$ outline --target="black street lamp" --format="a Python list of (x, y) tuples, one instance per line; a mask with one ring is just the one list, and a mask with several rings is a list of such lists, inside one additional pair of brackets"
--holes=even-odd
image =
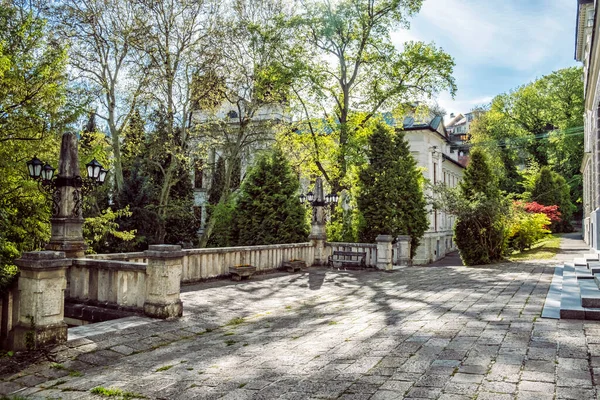
[(307, 202), (306, 204), (314, 207), (321, 206), (330, 205), (334, 206), (339, 201), (339, 196), (335, 193), (330, 193), (325, 196), (324, 199), (315, 199), (313, 192), (308, 192), (307, 195), (301, 194), (299, 197), (300, 202), (303, 204)]
[(83, 237), (83, 221), (82, 210), (83, 196), (87, 194), (105, 182), (108, 172), (95, 158), (85, 165), (86, 177), (82, 179), (79, 167), (79, 161), (77, 145), (78, 139), (75, 133), (67, 132), (62, 135), (61, 147), (57, 175), (54, 168), (49, 163), (44, 163), (36, 157), (27, 162), (28, 173), (31, 178), (38, 182), (39, 189), (47, 194), (52, 202), (51, 235), (50, 242), (44, 247), (48, 250), (57, 251), (64, 251), (67, 257), (82, 257), (87, 246)]

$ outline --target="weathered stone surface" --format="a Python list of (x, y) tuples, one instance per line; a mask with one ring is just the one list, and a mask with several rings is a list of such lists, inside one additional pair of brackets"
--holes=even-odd
[[(553, 273), (553, 264), (527, 263), (476, 267), (408, 268), (389, 274), (377, 271), (342, 272), (320, 269), (293, 275), (282, 274), (260, 275), (240, 286), (227, 281), (214, 281), (187, 287), (181, 299), (187, 306), (181, 320), (167, 321), (146, 319), (145, 324), (100, 333), (53, 349), (53, 358), (70, 352), (81, 361), (77, 364), (64, 362), (64, 367), (78, 371), (82, 376), (63, 376), (66, 382), (58, 387), (72, 387), (83, 399), (95, 386), (116, 387), (152, 398), (235, 398), (247, 396), (254, 399), (299, 399), (322, 398), (355, 399), (381, 398), (492, 399), (581, 399), (594, 398), (591, 376), (600, 377), (600, 323), (595, 321), (567, 321), (545, 320), (539, 317)], [(57, 388), (42, 390), (41, 386), (56, 381), (43, 376), (44, 382), (35, 382), (44, 370), (26, 369), (16, 379), (32, 376), (20, 383), (1, 376), (11, 389), (29, 382), (41, 393), (58, 394)], [(583, 353), (583, 357), (559, 357), (561, 347), (565, 354)]]

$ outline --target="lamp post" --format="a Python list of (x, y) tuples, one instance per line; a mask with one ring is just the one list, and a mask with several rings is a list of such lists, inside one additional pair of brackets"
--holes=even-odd
[(58, 175), (54, 175), (55, 169), (47, 163), (44, 163), (36, 157), (27, 162), (29, 176), (38, 182), (40, 190), (49, 195), (52, 201), (51, 236), (50, 242), (45, 246), (45, 250), (63, 251), (69, 259), (83, 256), (87, 247), (83, 238), (82, 228), (83, 224), (82, 209), (83, 196), (98, 186), (103, 184), (108, 173), (96, 159), (86, 164), (87, 178), (82, 178), (79, 171), (79, 167), (77, 143), (77, 136), (71, 132), (63, 134), (62, 138), (58, 169)]
[(338, 199), (338, 195), (334, 193), (324, 196), (322, 177), (317, 177), (315, 184), (314, 193), (309, 191), (305, 197), (304, 193), (300, 195), (300, 202), (303, 203), (307, 202), (313, 207), (311, 226), (311, 231), (309, 238), (313, 243), (315, 247), (315, 264), (322, 265), (326, 264), (325, 249), (326, 236), (325, 223), (325, 206), (337, 204)]

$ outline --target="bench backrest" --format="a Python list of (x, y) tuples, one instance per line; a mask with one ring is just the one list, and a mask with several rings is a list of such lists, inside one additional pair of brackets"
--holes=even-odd
[(366, 252), (361, 252), (341, 251), (335, 251), (334, 250), (333, 255), (336, 256), (353, 257), (362, 258), (366, 258)]

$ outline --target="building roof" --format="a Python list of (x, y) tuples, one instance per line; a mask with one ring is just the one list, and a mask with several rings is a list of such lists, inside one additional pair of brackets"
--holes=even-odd
[(466, 167), (466, 166), (455, 160), (445, 154), (442, 154), (443, 158), (443, 160), (445, 160), (449, 161), (454, 164), (463, 169), (467, 168)]
[[(584, 61), (583, 58), (582, 49), (584, 45), (583, 41), (584, 39), (586, 25), (587, 21), (585, 21), (585, 13), (588, 8), (582, 6), (588, 4), (593, 6), (594, 0), (578, 0), (577, 3), (576, 21), (575, 38), (575, 50), (574, 59), (578, 61)], [(582, 17), (584, 20), (580, 21)]]

